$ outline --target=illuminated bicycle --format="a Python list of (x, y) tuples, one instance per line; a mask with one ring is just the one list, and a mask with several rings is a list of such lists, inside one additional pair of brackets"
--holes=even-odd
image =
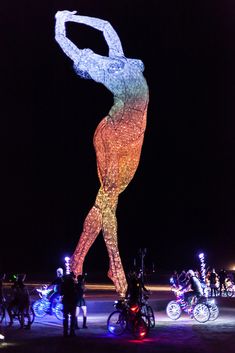
[[(233, 282), (229, 280), (227, 280), (226, 283), (226, 290), (223, 288), (221, 291), (221, 296), (224, 297), (233, 297), (235, 293), (235, 286)], [(220, 291), (219, 284), (216, 289), (216, 296), (220, 296)]]
[(227, 297), (233, 297), (235, 294), (235, 287), (234, 283), (231, 282), (227, 288)]
[(131, 331), (135, 338), (142, 339), (146, 337), (149, 331), (150, 325), (150, 321), (148, 317), (141, 312), (141, 307), (138, 303), (129, 304), (127, 300), (121, 300), (115, 301), (114, 306), (116, 310), (112, 312), (109, 316), (107, 320), (107, 328), (110, 333), (117, 336), (121, 335), (126, 331)]
[(181, 290), (178, 286), (172, 285), (172, 289), (176, 296), (176, 300), (171, 301), (167, 304), (166, 311), (167, 315), (170, 319), (175, 320), (179, 319), (183, 312), (187, 313), (190, 317), (201, 323), (204, 323), (210, 320), (213, 321), (217, 319), (219, 314), (219, 309), (214, 300), (203, 297), (199, 299), (193, 297), (190, 303), (186, 302), (184, 299), (184, 294), (185, 290)]
[(48, 314), (48, 315), (52, 315), (54, 314), (59, 320), (63, 320), (63, 305), (59, 296), (51, 303), (51, 297), (53, 293), (53, 291), (45, 286), (44, 287), (35, 290), (38, 292), (40, 299), (36, 300), (33, 304), (32, 306), (36, 317), (41, 318)]

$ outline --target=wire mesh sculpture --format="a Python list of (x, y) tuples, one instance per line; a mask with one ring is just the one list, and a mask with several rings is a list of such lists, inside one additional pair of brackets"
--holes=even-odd
[[(113, 94), (114, 102), (107, 116), (102, 119), (95, 130), (93, 141), (96, 154), (98, 176), (100, 181), (100, 185), (95, 202), (85, 219), (83, 226), (83, 230), (71, 259), (71, 268), (76, 275), (82, 274), (84, 260), (90, 248), (101, 231), (102, 231), (109, 257), (109, 266), (108, 277), (113, 281), (116, 291), (121, 296), (126, 295), (127, 283), (118, 247), (116, 210), (119, 196), (125, 189), (133, 178), (139, 163), (146, 125), (147, 111), (149, 99), (148, 85), (143, 75), (144, 66), (141, 60), (125, 58), (119, 37), (109, 22), (101, 19), (77, 15), (75, 11), (64, 10), (56, 13), (55, 39), (68, 57), (72, 60), (76, 74), (85, 79), (91, 79), (102, 84)], [(109, 49), (108, 56), (102, 56), (95, 53), (90, 49), (79, 49), (66, 35), (65, 23), (69, 21), (89, 26), (102, 32)]]

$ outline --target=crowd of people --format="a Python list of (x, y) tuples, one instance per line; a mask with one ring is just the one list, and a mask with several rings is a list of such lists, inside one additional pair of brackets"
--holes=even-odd
[[(5, 297), (3, 287), (3, 283), (6, 277), (6, 274), (0, 274), (0, 304), (5, 305), (9, 318), (9, 322), (8, 324), (10, 328), (13, 324), (14, 320), (15, 310), (17, 307), (17, 315), (20, 320), (20, 328), (30, 329), (31, 325), (30, 315), (29, 311), (30, 307), (30, 295), (27, 287), (24, 282), (27, 274), (20, 274), (14, 275), (9, 279), (11, 283), (12, 282), (10, 298), (7, 303)], [(27, 324), (25, 324), (25, 316), (27, 319)], [(2, 318), (3, 320), (3, 315)]]
[(184, 270), (179, 273), (175, 270), (172, 275), (172, 280), (174, 284), (182, 289), (190, 289), (185, 294), (186, 299), (194, 295), (198, 297), (205, 295), (205, 291), (209, 289), (209, 297), (222, 296), (225, 292), (225, 295), (228, 295), (228, 288), (234, 285), (234, 277), (233, 273), (228, 273), (223, 267), (217, 274), (215, 268), (208, 268), (205, 272), (205, 276), (204, 278), (199, 270), (188, 270), (187, 272)]
[[(56, 276), (47, 287), (49, 290), (50, 306), (49, 313), (52, 313), (57, 301), (61, 300), (63, 307), (63, 333), (64, 337), (75, 336), (75, 330), (81, 328), (87, 329), (87, 306), (84, 292), (86, 289), (85, 282), (86, 274), (75, 276), (73, 272), (64, 274), (63, 268), (58, 268), (56, 271)], [(3, 285), (6, 277), (4, 273), (0, 278), (0, 304), (6, 303), (5, 305), (9, 318), (8, 326), (10, 327), (14, 324), (13, 313), (15, 306), (22, 313), (21, 317), (20, 328), (30, 329), (31, 328), (29, 311), (30, 305), (30, 295), (26, 285), (24, 283), (26, 276), (25, 274), (19, 274), (11, 276), (7, 281), (12, 283), (10, 291), (10, 299), (8, 298), (7, 302), (4, 296)], [(128, 287), (126, 293), (125, 299), (131, 303), (136, 302), (141, 302), (144, 293), (146, 295), (150, 293), (144, 285), (143, 276), (141, 270), (132, 269), (128, 274)], [(78, 322), (80, 313), (82, 313), (82, 323), (79, 328)], [(25, 317), (28, 319), (26, 325), (24, 321)]]
[[(50, 313), (53, 309), (57, 300), (61, 300), (63, 305), (63, 333), (64, 337), (71, 336), (75, 336), (75, 330), (79, 329), (78, 322), (79, 314), (81, 308), (83, 319), (82, 328), (87, 328), (87, 307), (85, 297), (85, 275), (79, 275), (76, 277), (73, 272), (65, 275), (62, 268), (58, 268), (56, 272), (56, 278), (49, 284), (48, 289), (51, 289), (50, 296)], [(24, 282), (27, 274), (19, 274), (11, 276), (7, 281), (11, 282), (10, 295), (7, 301), (4, 294), (3, 283), (6, 278), (6, 274), (0, 274), (0, 305), (4, 305), (8, 314), (9, 319), (8, 326), (11, 327), (14, 323), (14, 314), (16, 307), (20, 318), (20, 328), (30, 329), (31, 327), (30, 313), (29, 312), (31, 303), (30, 296), (28, 289)], [(25, 323), (25, 318), (27, 319), (27, 323)]]
[(207, 272), (206, 279), (206, 283), (211, 289), (211, 296), (216, 296), (218, 291), (220, 296), (222, 296), (223, 290), (227, 295), (228, 288), (234, 284), (235, 279), (233, 273), (229, 272), (228, 273), (225, 269), (221, 269), (218, 274), (214, 268), (213, 269)]
[(52, 295), (50, 296), (51, 310), (53, 310), (54, 304), (58, 298), (61, 298), (63, 306), (63, 333), (64, 337), (71, 336), (75, 336), (75, 330), (81, 328), (77, 325), (81, 308), (83, 319), (82, 328), (87, 329), (87, 307), (85, 297), (85, 274), (76, 276), (72, 271), (63, 275), (63, 269), (58, 267), (57, 271), (57, 275), (54, 281), (52, 281), (48, 288), (52, 288)]
[[(52, 312), (56, 301), (61, 300), (63, 307), (63, 333), (64, 337), (75, 336), (75, 330), (80, 328), (78, 322), (80, 311), (82, 314), (82, 323), (81, 328), (87, 329), (87, 306), (84, 293), (86, 289), (85, 282), (86, 274), (77, 276), (72, 272), (64, 274), (63, 268), (56, 269), (56, 277), (47, 288), (51, 289), (50, 300), (50, 312)], [(209, 292), (209, 296), (222, 296), (223, 292), (226, 294), (229, 287), (234, 285), (234, 275), (222, 269), (217, 273), (215, 268), (205, 270), (204, 276), (197, 270), (191, 270), (178, 272), (174, 271), (171, 277), (171, 283), (182, 290), (185, 290), (184, 296), (185, 302), (191, 302), (195, 297), (199, 299), (205, 295), (205, 287)], [(3, 288), (3, 283), (6, 279), (6, 274), (0, 274), (0, 305), (5, 305), (9, 318), (8, 327), (12, 326), (14, 321), (14, 310), (16, 306), (20, 315), (20, 328), (30, 329), (31, 324), (29, 311), (30, 307), (30, 295), (25, 282), (26, 274), (18, 274), (11, 277), (8, 281), (12, 282), (10, 299), (6, 300)], [(144, 295), (150, 294), (149, 290), (145, 287), (143, 279), (143, 274), (141, 270), (132, 269), (127, 275), (128, 283), (125, 299), (131, 303), (136, 302), (142, 302)], [(24, 322), (26, 317), (27, 323)]]

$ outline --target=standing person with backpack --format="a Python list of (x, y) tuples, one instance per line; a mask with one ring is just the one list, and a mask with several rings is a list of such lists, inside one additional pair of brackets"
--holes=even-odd
[[(63, 277), (63, 281), (61, 285), (61, 290), (63, 309), (63, 336), (65, 337), (72, 336), (76, 336), (75, 333), (75, 325), (76, 313), (77, 293), (75, 279), (75, 275), (71, 272), (70, 274), (67, 274)], [(69, 317), (70, 315), (70, 319), (69, 321)], [(70, 325), (69, 327), (69, 323), (70, 321)], [(68, 333), (69, 330), (69, 335)]]

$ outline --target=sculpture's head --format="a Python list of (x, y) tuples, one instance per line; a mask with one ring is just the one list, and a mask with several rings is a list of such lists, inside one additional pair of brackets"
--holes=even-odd
[(128, 63), (133, 66), (137, 68), (141, 71), (143, 72), (145, 67), (144, 68), (144, 64), (141, 60), (137, 59), (127, 59)]
[(89, 73), (85, 70), (81, 70), (83, 69), (79, 68), (79, 65), (74, 64), (73, 66), (75, 73), (79, 76), (84, 79), (91, 79), (91, 77)]

